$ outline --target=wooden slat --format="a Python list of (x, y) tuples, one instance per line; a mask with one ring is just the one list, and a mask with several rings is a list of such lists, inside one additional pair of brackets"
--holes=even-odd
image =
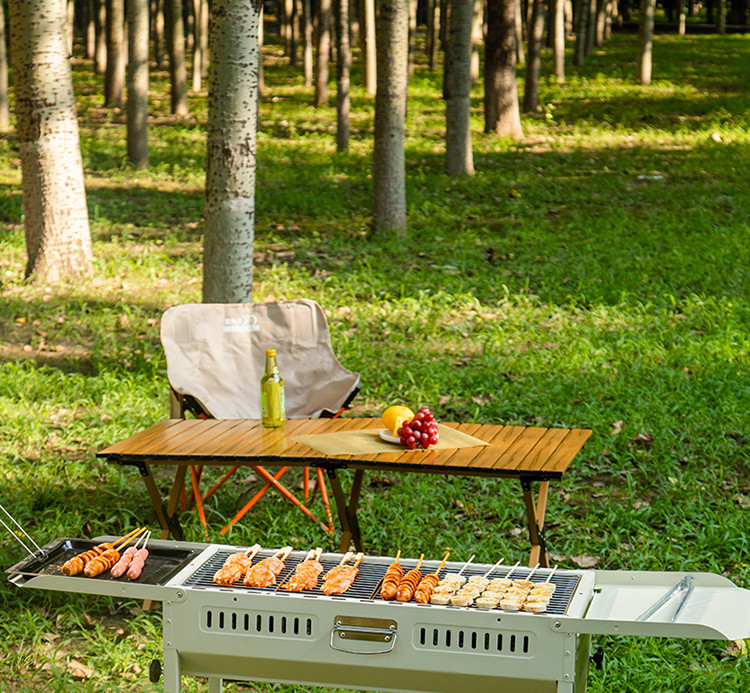
[(478, 454), (472, 461), (470, 467), (478, 469), (484, 469), (496, 471), (504, 468), (503, 460), (508, 451), (511, 447), (525, 432), (525, 427), (519, 426), (503, 426), (498, 428), (497, 434), (488, 442), (492, 443), (488, 446), (481, 448)]
[(527, 427), (519, 437), (515, 439), (495, 465), (491, 469), (498, 470), (508, 470), (519, 471), (523, 469), (523, 461), (536, 444), (543, 436), (547, 430), (546, 428), (536, 427)]
[(153, 454), (161, 454), (179, 442), (185, 436), (193, 437), (197, 434), (198, 428), (203, 422), (195, 420), (176, 420), (172, 426), (163, 430), (157, 431), (146, 441), (142, 441), (136, 445), (134, 445), (127, 451), (122, 454), (127, 455), (138, 455), (141, 459), (146, 458)]
[(569, 429), (563, 429), (553, 428), (547, 430), (540, 440), (533, 447), (518, 468), (527, 471), (536, 471), (541, 469), (551, 457), (565, 439), (570, 433)]
[(118, 455), (126, 453), (134, 447), (137, 449), (139, 445), (148, 440), (152, 437), (173, 426), (181, 420), (178, 419), (168, 419), (153, 425), (97, 453), (97, 456), (106, 457)]
[(186, 432), (170, 442), (170, 447), (162, 452), (171, 456), (186, 456), (197, 450), (205, 451), (205, 454), (210, 454), (210, 450), (216, 446), (223, 436), (230, 435), (240, 421), (236, 420), (224, 420), (208, 419), (195, 426), (194, 432), (191, 436)]
[(547, 462), (543, 469), (546, 471), (550, 471), (561, 474), (565, 472), (585, 443), (591, 435), (593, 431), (586, 429), (572, 429), (570, 433)]

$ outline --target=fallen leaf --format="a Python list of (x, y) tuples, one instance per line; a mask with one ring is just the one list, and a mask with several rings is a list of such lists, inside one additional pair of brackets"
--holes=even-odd
[(653, 446), (654, 438), (651, 433), (645, 432), (647, 433), (639, 433), (628, 442), (628, 448), (632, 450), (634, 448), (641, 447), (649, 451)]
[(623, 425), (624, 422), (621, 420), (615, 422), (612, 426), (611, 435), (613, 436), (617, 435), (621, 432)]
[(577, 565), (582, 568), (590, 568), (596, 566), (600, 562), (601, 558), (592, 556), (588, 554), (583, 554), (576, 556), (570, 556), (570, 560)]
[(89, 668), (76, 660), (73, 659), (68, 662), (68, 668), (70, 671), (73, 678), (80, 678), (78, 679), (90, 678), (93, 676), (94, 672)]
[(523, 534), (525, 530), (523, 528), (519, 527), (516, 527), (512, 528), (511, 533), (512, 535), (517, 537), (522, 535)]

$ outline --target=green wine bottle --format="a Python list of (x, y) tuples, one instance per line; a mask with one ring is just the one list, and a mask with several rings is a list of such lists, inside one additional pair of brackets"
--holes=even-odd
[(278, 369), (275, 349), (267, 349), (265, 353), (266, 357), (265, 364), (265, 371), (260, 383), (261, 397), (261, 408), (262, 426), (270, 428), (274, 428), (282, 426), (285, 420), (285, 406), (284, 383)]

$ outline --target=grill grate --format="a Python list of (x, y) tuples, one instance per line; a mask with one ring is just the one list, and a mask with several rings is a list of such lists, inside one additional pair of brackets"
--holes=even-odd
[[(284, 568), (277, 579), (277, 585), (266, 588), (253, 588), (244, 586), (241, 582), (231, 587), (223, 587), (213, 583), (213, 577), (233, 550), (218, 550), (184, 582), (186, 587), (271, 594), (286, 596), (294, 594), (278, 588), (286, 583), (296, 567), (308, 553), (301, 551), (292, 552), (287, 559)], [(387, 568), (393, 559), (366, 556), (359, 564), (359, 572), (352, 586), (347, 592), (328, 598), (354, 600), (379, 600), (380, 587)], [(579, 574), (562, 571), (554, 571), (550, 579), (556, 586), (545, 614), (558, 615), (565, 614), (580, 579)], [(490, 573), (489, 578), (509, 576), (513, 579), (528, 579), (530, 575), (532, 582), (543, 583), (551, 573), (547, 568), (535, 571), (526, 567), (516, 567), (498, 566)], [(343, 554), (322, 554), (320, 561), (324, 568), (323, 574), (340, 563)], [(461, 573), (467, 577), (486, 575), (492, 566), (478, 564), (469, 566)], [(420, 567), (423, 575), (433, 572), (440, 566), (439, 561), (424, 561)], [(463, 564), (447, 563), (440, 575), (457, 572), (463, 568)], [(317, 587), (302, 594), (325, 597), (320, 588), (323, 582), (321, 575)], [(416, 567), (416, 559), (402, 559), (401, 563), (405, 572)], [(274, 549), (260, 551), (253, 562), (257, 562), (274, 554)], [(435, 607), (431, 605), (417, 605), (422, 607), (478, 610), (474, 607)], [(395, 606), (408, 606), (399, 602), (389, 602)], [(523, 647), (519, 645), (519, 651), (523, 651)], [(532, 618), (535, 614), (526, 614)], [(407, 604), (413, 606), (415, 602)]]

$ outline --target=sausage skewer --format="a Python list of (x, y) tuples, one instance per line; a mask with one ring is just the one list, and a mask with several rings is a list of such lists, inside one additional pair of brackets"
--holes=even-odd
[(401, 551), (400, 548), (394, 562), (388, 566), (383, 579), (380, 596), (383, 600), (390, 601), (396, 598), (400, 582), (404, 574), (403, 568), (399, 562)]
[(225, 559), (223, 566), (216, 573), (213, 578), (214, 583), (224, 586), (230, 586), (239, 581), (252, 565), (252, 561), (254, 557), (260, 549), (260, 544), (255, 544), (246, 551), (233, 553)]
[[(76, 575), (83, 572), (88, 563), (106, 551), (115, 550), (118, 545), (124, 545), (134, 536), (138, 535), (146, 529), (144, 528), (137, 528), (124, 536), (115, 542), (108, 542), (95, 546), (88, 550), (71, 558), (61, 567), (61, 571), (64, 575), (71, 576)], [(119, 561), (119, 552), (117, 558), (114, 562)]]
[(414, 600), (418, 603), (426, 604), (430, 602), (431, 597), (440, 580), (439, 574), (445, 565), (451, 552), (447, 552), (441, 563), (434, 573), (431, 573), (422, 578), (414, 592)]
[(133, 557), (137, 553), (141, 540), (148, 535), (142, 535), (137, 539), (135, 544), (127, 548), (122, 554), (119, 560), (112, 568), (110, 572), (111, 576), (115, 578), (118, 578), (125, 574), (132, 561)]
[(411, 600), (418, 585), (421, 579), (422, 574), (419, 568), (425, 555), (421, 553), (417, 566), (404, 575), (399, 585), (396, 597), (396, 600), (400, 602), (407, 602)]
[(132, 560), (127, 572), (127, 576), (131, 581), (139, 578), (145, 565), (145, 561), (150, 553), (146, 547), (152, 533), (149, 531), (146, 537), (142, 548), (138, 549)]

